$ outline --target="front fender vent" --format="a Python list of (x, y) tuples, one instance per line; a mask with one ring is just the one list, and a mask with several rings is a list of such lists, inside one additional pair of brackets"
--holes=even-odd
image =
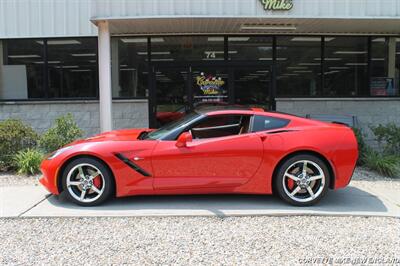
[(143, 169), (139, 166), (137, 165), (126, 157), (120, 153), (116, 153), (115, 156), (131, 168), (140, 174), (147, 177), (151, 177), (151, 174), (150, 174)]

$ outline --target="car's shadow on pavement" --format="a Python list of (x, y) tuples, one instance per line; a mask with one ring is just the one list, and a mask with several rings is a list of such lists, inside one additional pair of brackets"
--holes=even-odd
[(192, 195), (170, 196), (138, 196), (112, 199), (100, 206), (92, 207), (81, 207), (68, 202), (63, 194), (56, 196), (49, 197), (47, 200), (49, 204), (63, 212), (68, 216), (142, 216), (153, 215), (158, 216), (167, 215), (186, 215), (190, 216), (201, 215), (215, 215), (221, 217), (233, 215), (266, 215), (270, 214), (279, 215), (293, 214), (348, 215), (366, 215), (370, 213), (377, 215), (383, 215), (387, 212), (387, 208), (380, 198), (356, 187), (350, 186), (344, 189), (336, 191), (329, 191), (324, 199), (321, 200), (317, 205), (309, 207), (297, 207), (291, 206), (281, 201), (278, 197), (270, 195)]

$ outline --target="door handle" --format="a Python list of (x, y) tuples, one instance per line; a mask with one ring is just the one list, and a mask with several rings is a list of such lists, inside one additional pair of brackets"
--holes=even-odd
[(262, 139), (260, 140), (264, 141), (269, 137), (265, 135), (263, 135), (259, 137)]
[(135, 161), (144, 160), (144, 158), (140, 157), (134, 157), (133, 160)]

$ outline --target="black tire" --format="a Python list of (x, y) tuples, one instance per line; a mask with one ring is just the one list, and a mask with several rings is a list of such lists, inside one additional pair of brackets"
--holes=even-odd
[[(299, 154), (289, 158), (281, 164), (274, 179), (274, 186), (276, 194), (283, 200), (291, 205), (303, 207), (304, 206), (312, 206), (319, 202), (325, 195), (329, 187), (331, 177), (327, 166), (325, 162), (316, 156), (309, 154)], [(287, 180), (292, 178), (286, 177), (285, 178), (287, 170), (300, 168), (301, 163), (308, 160), (308, 165), (313, 173), (318, 170), (322, 170), (324, 177), (310, 182), (309, 186), (313, 192), (319, 192), (314, 194), (315, 198), (314, 199), (309, 191), (308, 193), (308, 188), (304, 188), (299, 185), (297, 181), (293, 181), (293, 190), (289, 191)], [(301, 190), (294, 195), (289, 196), (288, 194), (294, 193), (298, 186)], [(298, 175), (292, 174), (297, 178), (302, 177), (302, 173)], [(315, 166), (315, 165), (319, 165), (319, 169)], [(310, 173), (306, 175), (312, 177)], [(315, 174), (316, 177), (321, 175)], [(293, 198), (300, 198), (296, 200)], [(300, 184), (305, 186), (305, 184)]]
[[(72, 202), (78, 205), (83, 206), (96, 206), (102, 204), (114, 194), (114, 180), (112, 174), (108, 168), (104, 164), (98, 160), (91, 158), (77, 158), (69, 163), (65, 168), (62, 175), (62, 187), (67, 199)], [(89, 171), (93, 171), (94, 167), (101, 172), (100, 178), (103, 177), (101, 183), (101, 194), (98, 192), (96, 197), (94, 194), (92, 199), (88, 198), (87, 200), (92, 200), (94, 201), (87, 202), (81, 201), (75, 197), (72, 193), (74, 193), (76, 197), (80, 190), (82, 193), (82, 185), (76, 186), (70, 186), (69, 190), (67, 184), (68, 175), (72, 170), (71, 177), (72, 177), (80, 167), (79, 166), (83, 167), (86, 176), (89, 176)], [(89, 192), (86, 192), (88, 197), (95, 192), (90, 189), (88, 189)], [(76, 182), (80, 182), (77, 179)]]

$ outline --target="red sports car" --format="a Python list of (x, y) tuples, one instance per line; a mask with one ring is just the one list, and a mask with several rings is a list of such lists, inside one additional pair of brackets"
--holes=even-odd
[(340, 124), (320, 122), (286, 114), (268, 112), (258, 109), (231, 108), (227, 106), (220, 110), (203, 108), (157, 130), (147, 129), (118, 130), (105, 133), (83, 140), (76, 141), (56, 151), (43, 161), (41, 168), (43, 175), (39, 181), (52, 193), (58, 194), (64, 191), (69, 200), (80, 205), (87, 206), (98, 205), (113, 196), (121, 197), (135, 195), (196, 194), (238, 193), (249, 194), (270, 194), (275, 193), (288, 203), (299, 206), (308, 206), (316, 203), (325, 195), (328, 189), (337, 189), (345, 187), (350, 181), (358, 157), (357, 142), (352, 130), (348, 127)]

